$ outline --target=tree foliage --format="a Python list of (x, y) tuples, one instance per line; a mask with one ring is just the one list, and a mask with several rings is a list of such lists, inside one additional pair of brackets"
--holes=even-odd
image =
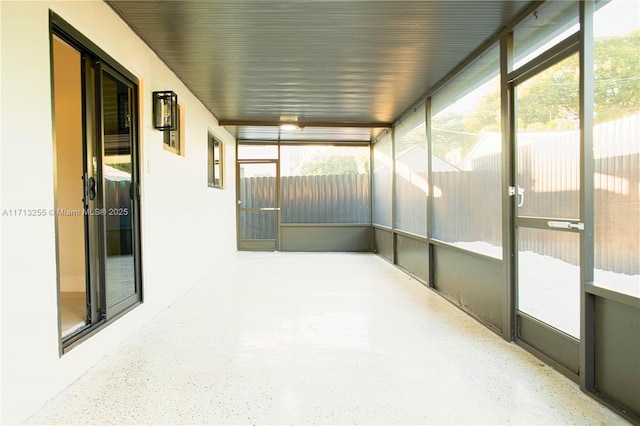
[(518, 129), (531, 131), (552, 130), (568, 130), (577, 128), (579, 121), (579, 70), (578, 55), (576, 54), (547, 69), (524, 83), (517, 88), (517, 109)]
[(595, 67), (595, 119), (597, 123), (609, 121), (635, 113), (640, 112), (640, 28), (625, 36), (598, 40), (595, 45), (595, 54), (596, 58)]
[(333, 156), (315, 155), (312, 159), (302, 164), (300, 170), (300, 174), (305, 176), (326, 175), (337, 175), (358, 174), (358, 165), (356, 161), (353, 157), (345, 156)]
[(432, 144), (432, 153), (442, 158), (446, 158), (447, 154), (458, 149), (462, 151), (466, 148), (470, 148), (477, 140), (477, 136), (469, 131), (465, 122), (465, 115), (455, 112), (449, 112), (445, 111), (438, 115), (432, 128), (432, 135), (436, 143)]
[[(575, 54), (540, 73), (518, 86), (517, 91), (518, 129), (526, 131), (544, 131), (577, 129), (579, 120), (579, 55)], [(594, 93), (595, 122), (600, 123), (618, 119), (640, 111), (640, 28), (625, 36), (597, 39), (595, 43), (595, 57), (594, 70), (595, 74)], [(500, 131), (500, 91), (493, 91), (482, 97), (473, 111), (463, 114), (444, 111), (434, 119), (433, 135), (436, 142), (433, 146), (433, 153), (444, 158), (447, 153), (460, 149), (465, 155), (477, 142), (481, 133), (485, 131)]]

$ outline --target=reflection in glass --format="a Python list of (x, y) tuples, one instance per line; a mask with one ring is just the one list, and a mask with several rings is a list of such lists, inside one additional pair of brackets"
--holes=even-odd
[(538, 74), (517, 87), (516, 95), (517, 103), (517, 132), (516, 136), (517, 158), (518, 216), (579, 219), (580, 185), (579, 79), (578, 55), (576, 54)]
[(425, 110), (424, 106), (415, 111), (398, 124), (395, 130), (395, 163), (396, 167), (395, 186), (395, 228), (401, 230), (421, 236), (426, 236), (427, 226), (426, 198), (428, 194), (427, 165), (427, 149), (425, 115)]
[(580, 278), (579, 255), (579, 233), (563, 232), (529, 228), (518, 228), (518, 297), (517, 306), (519, 310), (539, 320), (576, 338), (580, 338)]
[(372, 176), (373, 182), (373, 197), (374, 201), (373, 208), (373, 223), (383, 226), (392, 227), (391, 219), (392, 205), (392, 172), (393, 168), (392, 159), (392, 140), (391, 133), (388, 133), (379, 140), (373, 146), (373, 171)]
[(85, 240), (84, 215), (78, 214), (85, 208), (82, 199), (83, 150), (81, 53), (74, 48), (56, 37), (52, 37), (53, 45), (54, 106), (56, 119), (55, 134), (55, 153), (56, 207), (61, 210), (78, 213), (67, 215), (56, 215), (58, 264), (61, 331), (63, 336), (73, 333), (87, 324), (87, 293), (85, 255)]
[(132, 166), (132, 142), (130, 124), (130, 88), (103, 73), (103, 117), (104, 139), (103, 173), (104, 183), (104, 218), (106, 225), (106, 242), (107, 254), (105, 275), (106, 279), (107, 308), (111, 308), (136, 293), (134, 261), (133, 253), (132, 204), (130, 193)]
[(640, 298), (640, 185), (638, 181), (640, 166), (640, 98), (637, 93), (640, 82), (639, 54), (640, 50), (640, 4), (636, 2), (614, 0), (597, 11), (594, 17), (595, 43), (595, 87), (594, 146), (595, 174), (594, 178), (595, 190), (594, 196), (595, 216), (595, 270), (594, 281), (597, 285)]
[(574, 0), (568, 1), (554, 1), (546, 2), (518, 25), (514, 31), (514, 69), (517, 69), (547, 50), (578, 31), (579, 27), (578, 23), (579, 3)]
[(215, 187), (222, 188), (223, 184), (223, 161), (222, 157), (223, 155), (222, 142), (215, 138), (213, 135), (209, 134), (208, 137), (208, 185), (211, 187)]
[[(435, 96), (432, 103), (438, 108), (432, 122), (432, 176), (434, 188), (433, 201), (434, 224), (433, 237), (465, 249), (502, 259), (502, 212), (501, 199), (502, 141), (500, 106), (499, 51), (494, 47), (460, 77), (466, 82), (457, 86), (455, 91), (444, 89), (443, 98)], [(453, 103), (446, 104), (448, 99), (459, 99)]]

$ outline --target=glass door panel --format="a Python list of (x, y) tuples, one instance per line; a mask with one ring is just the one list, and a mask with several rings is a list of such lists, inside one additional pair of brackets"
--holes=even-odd
[(88, 322), (87, 275), (85, 243), (85, 201), (83, 180), (86, 168), (83, 145), (83, 104), (82, 53), (56, 36), (52, 40), (53, 58), (55, 133), (55, 156), (56, 210), (57, 244), (61, 333), (63, 337), (67, 336), (86, 326)]
[(93, 53), (65, 33), (56, 29), (52, 34), (52, 60), (54, 131), (54, 163), (56, 218), (56, 233), (60, 337), (63, 349), (76, 342), (108, 320), (141, 300), (140, 242), (139, 237), (137, 148), (136, 83), (102, 61)]
[(518, 231), (518, 310), (548, 325), (578, 339), (580, 326), (580, 297), (579, 237), (578, 233), (558, 232), (540, 229), (521, 227)]
[(241, 211), (241, 240), (275, 240), (277, 237), (276, 228), (277, 230), (277, 212), (273, 211)]
[[(594, 118), (595, 122), (593, 138), (595, 175), (594, 180), (594, 243), (595, 254), (594, 285), (640, 299), (640, 111), (637, 98), (631, 102), (629, 96), (637, 91), (640, 74), (638, 63), (638, 43), (640, 32), (640, 3), (621, 0), (615, 0), (602, 5), (594, 14), (595, 40), (595, 93)], [(627, 63), (635, 63), (635, 66), (622, 66)]]
[(553, 359), (574, 373), (578, 370), (578, 341), (580, 337), (580, 233), (584, 227), (580, 220), (580, 200), (581, 192), (580, 177), (579, 84), (578, 55), (574, 54), (515, 86), (516, 137), (514, 155), (516, 166), (515, 186), (511, 190), (515, 200), (516, 250), (516, 294), (517, 338)]
[(277, 250), (279, 216), (280, 212), (278, 195), (277, 162), (240, 162), (238, 166), (239, 170), (239, 198), (238, 202), (239, 208), (239, 249), (244, 250)]
[(132, 187), (133, 143), (130, 125), (131, 121), (131, 113), (130, 108), (132, 95), (131, 88), (104, 71), (102, 78), (102, 98), (103, 110), (102, 117), (103, 139), (103, 186), (104, 206), (99, 215), (104, 216), (106, 253), (105, 268), (106, 304), (108, 313), (113, 313), (127, 307), (130, 303), (126, 303), (119, 309), (109, 312), (113, 308), (131, 298), (136, 299), (136, 281), (134, 251), (133, 212)]

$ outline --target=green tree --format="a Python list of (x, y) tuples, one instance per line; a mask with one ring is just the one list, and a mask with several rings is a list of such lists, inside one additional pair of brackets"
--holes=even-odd
[(465, 116), (457, 112), (445, 112), (435, 115), (432, 126), (432, 135), (434, 142), (432, 145), (432, 153), (444, 159), (448, 153), (460, 148), (464, 151), (469, 143), (470, 139), (474, 139), (465, 128)]
[[(640, 112), (640, 28), (627, 35), (596, 40), (594, 72), (595, 123), (601, 123)], [(579, 56), (576, 54), (545, 70), (518, 86), (517, 90), (518, 104), (518, 129), (523, 130), (535, 131), (554, 130), (565, 130), (577, 128), (579, 117)], [(464, 156), (475, 146), (484, 131), (500, 131), (500, 93), (496, 90), (483, 96), (473, 111), (463, 114), (456, 112), (443, 112), (434, 117), (432, 128), (433, 141), (432, 150), (434, 154), (444, 158), (457, 150)]]
[(518, 103), (517, 107), (518, 129), (523, 130), (568, 130), (576, 128), (579, 118), (579, 70), (578, 55), (576, 54), (547, 69), (519, 86), (517, 92)]
[[(595, 73), (594, 91), (595, 103), (595, 122), (600, 123), (623, 117), (640, 111), (640, 28), (627, 35), (596, 40), (594, 69)], [(562, 130), (576, 127), (579, 116), (579, 58), (576, 54), (537, 75), (518, 87), (518, 127), (522, 130)], [(494, 131), (500, 129), (499, 92), (492, 92), (483, 97), (474, 111), (464, 117), (448, 117), (447, 127), (461, 132), (478, 134), (483, 131)]]
[[(640, 28), (627, 35), (596, 40), (595, 46), (594, 80), (595, 122), (600, 123), (617, 119), (640, 111)], [(521, 129), (532, 130), (562, 130), (576, 127), (579, 117), (579, 58), (576, 54), (537, 75), (530, 81), (525, 83), (518, 88), (518, 124)]]
[(303, 163), (300, 169), (300, 174), (305, 176), (322, 175), (337, 175), (358, 174), (358, 166), (356, 161), (353, 157), (343, 156), (334, 156), (314, 155), (310, 161)]
[(464, 118), (464, 132), (473, 133), (479, 134), (483, 131), (501, 131), (500, 121), (501, 123), (500, 93), (498, 89), (483, 96), (475, 110)]
[(595, 119), (597, 123), (609, 121), (635, 113), (640, 112), (640, 29), (636, 29), (629, 35), (598, 40), (595, 45), (595, 54), (596, 60), (595, 65)]

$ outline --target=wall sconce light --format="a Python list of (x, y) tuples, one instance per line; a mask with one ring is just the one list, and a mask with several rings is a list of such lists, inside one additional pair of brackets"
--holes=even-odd
[(154, 128), (158, 130), (165, 131), (169, 130), (173, 131), (177, 129), (178, 116), (177, 111), (177, 107), (178, 103), (177, 98), (177, 94), (172, 91), (157, 91), (153, 93), (153, 106)]

